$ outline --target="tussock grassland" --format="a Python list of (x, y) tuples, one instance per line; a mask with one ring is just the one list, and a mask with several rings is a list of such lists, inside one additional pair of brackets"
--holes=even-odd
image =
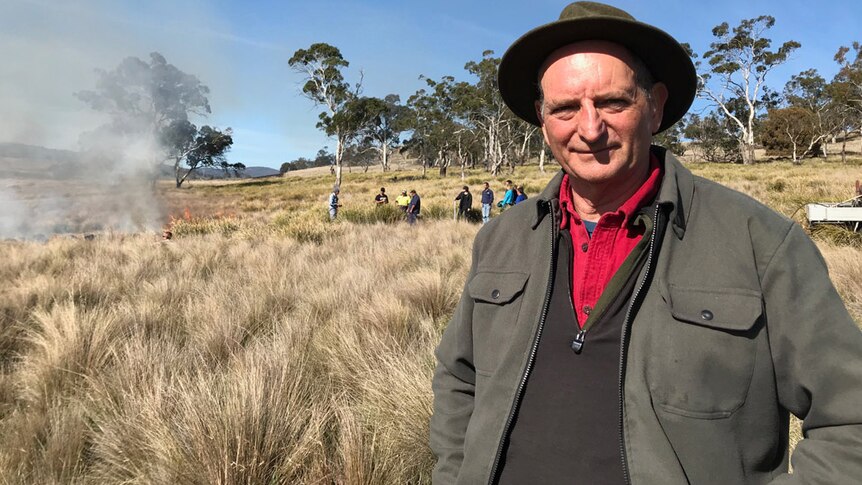
[[(384, 174), (347, 174), (342, 194), (340, 221), (329, 223), (324, 205), (332, 180), (326, 175), (239, 182), (193, 182), (188, 190), (162, 189), (173, 214), (174, 241), (160, 242), (156, 234), (100, 234), (92, 241), (61, 236), (44, 243), (0, 241), (0, 438), (0, 483), (377, 484), (428, 483), (433, 460), (427, 442), (433, 350), (462, 290), (477, 225), (452, 222), (452, 200), (465, 181), (405, 169)], [(737, 188), (799, 220), (798, 206), (805, 202), (849, 199), (854, 178), (862, 178), (862, 164), (808, 163), (802, 166), (775, 164), (752, 166), (691, 165), (698, 172)], [(827, 235), (819, 242), (837, 287), (857, 322), (862, 323), (862, 246)], [(415, 188), (423, 197), (424, 220), (412, 228), (401, 222), (397, 210), (374, 208), (371, 201), (382, 184), (393, 201), (400, 191)], [(490, 182), (500, 198), (501, 181), (510, 178), (534, 196), (552, 175), (527, 166)], [(465, 180), (477, 194), (487, 174), (470, 172)]]
[(359, 225), (327, 237), (326, 244), (298, 242), (289, 237), (229, 238), (218, 232), (204, 236), (190, 235), (168, 243), (155, 242), (152, 236), (103, 237), (94, 241), (57, 239), (44, 244), (6, 243), (2, 246), (2, 364), (0, 432), (7, 444), (0, 452), (0, 477), (11, 483), (427, 483), (431, 459), (426, 443), (434, 344), (460, 294), (476, 227), (447, 221), (410, 228), (409, 241), (417, 250), (404, 250), (406, 225)]

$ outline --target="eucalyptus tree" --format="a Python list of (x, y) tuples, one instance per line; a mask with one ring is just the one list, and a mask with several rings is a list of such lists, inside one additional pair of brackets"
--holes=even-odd
[[(840, 65), (840, 71), (836, 76), (835, 80), (839, 82), (846, 83), (849, 88), (848, 103), (856, 109), (862, 117), (862, 42), (854, 41), (851, 47), (841, 46), (834, 57), (835, 61)], [(854, 55), (851, 61), (850, 54)]]
[(739, 161), (740, 153), (734, 127), (726, 118), (713, 111), (704, 115), (692, 114), (688, 116), (683, 129), (683, 135), (697, 147), (697, 155), (706, 162), (727, 163), (734, 163)]
[(685, 127), (685, 120), (681, 120), (659, 134), (653, 136), (653, 143), (666, 148), (674, 154), (680, 156), (684, 155), (686, 151), (686, 146), (682, 140)]
[(423, 170), (429, 167), (438, 166), (441, 176), (445, 176), (454, 158), (460, 154), (459, 146), (469, 128), (464, 124), (459, 116), (460, 109), (457, 105), (459, 96), (456, 92), (463, 89), (463, 83), (456, 83), (453, 76), (444, 76), (440, 81), (424, 78), (427, 88), (420, 89), (406, 101), (411, 113), (405, 125), (412, 131), (412, 136), (404, 144), (404, 150), (413, 154), (423, 165)]
[(232, 130), (229, 128), (222, 130), (206, 125), (199, 128), (187, 120), (176, 120), (161, 130), (160, 140), (173, 164), (176, 187), (180, 188), (184, 181), (195, 171), (204, 167), (220, 168), (228, 172), (233, 170), (236, 174), (245, 168), (244, 164), (238, 163), (230, 164), (225, 156), (233, 144)]
[(858, 129), (862, 136), (862, 43), (857, 41), (852, 43), (851, 47), (841, 46), (833, 58), (839, 64), (840, 69), (829, 86), (833, 98), (840, 107), (842, 122), (841, 130), (844, 134), (842, 146), (842, 160), (846, 160), (846, 142), (849, 132)]
[(349, 62), (344, 59), (339, 49), (326, 43), (314, 43), (306, 49), (298, 49), (288, 61), (289, 66), (296, 72), (303, 76), (302, 94), (316, 105), (325, 108), (319, 115), (319, 120), (316, 126), (336, 141), (335, 158), (335, 169), (336, 185), (341, 185), (344, 153), (349, 143), (357, 136), (363, 121), (357, 114), (355, 103), (359, 97), (362, 81), (361, 73), (359, 82), (352, 86), (345, 80), (342, 71), (349, 66)]
[(824, 158), (828, 156), (827, 143), (828, 139), (837, 133), (844, 123), (841, 103), (832, 98), (834, 91), (825, 80), (815, 69), (808, 69), (791, 77), (784, 89), (784, 98), (789, 107), (801, 109), (795, 111), (798, 116), (798, 122), (807, 125), (811, 132), (811, 137), (804, 137), (808, 144), (801, 153), (806, 154), (818, 145)]
[(459, 107), (464, 117), (482, 136), (484, 148), (484, 156), (489, 171), (494, 175), (498, 174), (502, 166), (508, 164), (513, 170), (516, 163), (524, 163), (528, 157), (531, 149), (541, 147), (541, 138), (538, 128), (517, 118), (505, 104), (500, 95), (497, 80), (500, 58), (493, 56), (494, 52), (486, 49), (479, 61), (469, 61), (464, 68), (477, 79), (475, 84), (463, 83), (459, 92)]
[(806, 107), (792, 105), (787, 107), (769, 110), (768, 114), (760, 131), (761, 140), (768, 153), (783, 155), (786, 153), (790, 155), (793, 164), (800, 164), (802, 158), (814, 148), (822, 138), (818, 128), (817, 115)]
[[(95, 110), (106, 114), (110, 121), (95, 132), (82, 137), (82, 141), (99, 140), (102, 146), (107, 139), (120, 144), (142, 143), (150, 149), (154, 169), (166, 159), (175, 159), (175, 145), (164, 145), (166, 139), (178, 139), (187, 135), (191, 116), (204, 117), (212, 112), (208, 98), (210, 91), (196, 76), (184, 72), (171, 64), (158, 52), (152, 52), (148, 63), (136, 57), (126, 57), (116, 68), (109, 70), (97, 70), (96, 88), (75, 93), (76, 97)], [(177, 130), (173, 135), (166, 135), (164, 131)]]
[(410, 109), (406, 106), (400, 104), (400, 97), (396, 94), (389, 94), (382, 99), (372, 97), (360, 98), (353, 108), (359, 110), (357, 114), (363, 122), (359, 130), (359, 139), (361, 144), (378, 153), (380, 158), (383, 172), (389, 171), (390, 156), (392, 152), (401, 142), (400, 137), (403, 132), (409, 129), (410, 115)]
[[(737, 140), (744, 164), (754, 163), (754, 155), (756, 120), (762, 109), (760, 96), (767, 76), (775, 67), (784, 63), (792, 52), (802, 45), (797, 41), (786, 41), (777, 49), (771, 50), (772, 41), (764, 35), (774, 26), (775, 18), (764, 15), (755, 18), (742, 20), (738, 26), (731, 28), (726, 21), (712, 29), (712, 33), (716, 40), (710, 44), (710, 49), (702, 55), (707, 64), (706, 68), (698, 61), (699, 96), (712, 102), (723, 116), (736, 125)], [(733, 109), (735, 103), (738, 109)]]

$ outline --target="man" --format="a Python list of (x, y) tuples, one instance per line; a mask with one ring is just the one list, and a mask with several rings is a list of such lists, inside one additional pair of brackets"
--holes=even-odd
[(503, 198), (498, 204), (502, 211), (515, 204), (516, 195), (513, 182), (510, 180), (506, 180), (505, 185), (505, 192)]
[(489, 182), (484, 182), (484, 188), (481, 195), (482, 213), (483, 225), (489, 222), (492, 205), (494, 200), (494, 194), (490, 187)]
[(376, 206), (379, 206), (390, 203), (388, 197), (385, 192), (385, 188), (381, 186), (380, 191), (380, 193), (376, 195), (374, 201)]
[[(565, 8), (559, 20), (528, 32), (508, 49), (498, 71), (502, 97), (515, 114), (540, 127), (562, 170), (539, 196), (524, 201), (481, 229), (476, 238), (470, 271), (461, 300), (437, 350), (430, 446), (439, 459), (433, 473), (434, 484), (524, 483), (671, 484), (858, 483), (862, 468), (862, 336), (833, 287), (820, 254), (798, 225), (747, 197), (693, 175), (663, 148), (650, 146), (651, 137), (683, 117), (695, 96), (697, 76), (686, 52), (672, 37), (616, 8), (591, 2), (577, 2)], [(804, 438), (793, 452), (793, 474), (788, 474), (788, 413), (801, 417)]]
[(466, 220), (467, 213), (472, 207), (472, 195), (469, 191), (469, 187), (465, 185), (462, 187), (462, 191), (456, 196), (454, 200), (458, 202), (458, 207), (457, 220)]
[(407, 210), (407, 222), (411, 225), (415, 224), (418, 216), (420, 215), (421, 206), (421, 202), (420, 198), (415, 190), (411, 190), (410, 193), (411, 198)]
[(396, 197), (396, 203), (401, 210), (406, 213), (411, 199), (407, 194), (407, 191), (402, 191), (400, 196)]
[(337, 185), (333, 187), (333, 190), (329, 197), (328, 201), (330, 220), (335, 220), (337, 217), (338, 208), (339, 208), (343, 205), (339, 203), (339, 197), (340, 189)]

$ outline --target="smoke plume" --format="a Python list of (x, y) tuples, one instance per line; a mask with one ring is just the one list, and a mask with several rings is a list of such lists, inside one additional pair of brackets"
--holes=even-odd
[(206, 19), (206, 1), (180, 5), (164, 0), (149, 1), (144, 12), (128, 3), (103, 0), (74, 0), (54, 2), (39, 0), (12, 0), (4, 3), (0, 24), (0, 42), (8, 56), (0, 65), (0, 180), (0, 238), (46, 238), (54, 234), (105, 231), (135, 232), (156, 230), (167, 221), (163, 202), (159, 199), (156, 178), (169, 179), (170, 173), (164, 169), (165, 154), (152, 127), (135, 126), (137, 119), (120, 122), (116, 112), (96, 108), (76, 94), (97, 89), (103, 73), (115, 69), (126, 59), (134, 57), (147, 61), (151, 52), (159, 51), (182, 70), (201, 76), (202, 81), (220, 77), (207, 63), (218, 64), (218, 57), (209, 51), (204, 39), (188, 39), (189, 18), (217, 28), (218, 21)]

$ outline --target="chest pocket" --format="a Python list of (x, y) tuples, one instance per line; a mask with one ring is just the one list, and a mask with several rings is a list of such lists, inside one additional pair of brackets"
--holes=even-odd
[(517, 321), (522, 301), (522, 295), (528, 279), (528, 274), (516, 272), (502, 272), (478, 271), (468, 285), (469, 296), (474, 300), (473, 324), (474, 363), (477, 373), (491, 375), (496, 369), (504, 350), (508, 345)]
[(672, 319), (661, 324), (661, 334), (655, 345), (659, 364), (653, 377), (653, 398), (665, 411), (693, 418), (714, 419), (728, 417), (745, 402), (754, 369), (756, 354), (756, 337), (761, 327), (758, 323), (762, 314), (762, 300), (759, 291), (730, 288), (695, 288), (670, 285), (668, 303)]

